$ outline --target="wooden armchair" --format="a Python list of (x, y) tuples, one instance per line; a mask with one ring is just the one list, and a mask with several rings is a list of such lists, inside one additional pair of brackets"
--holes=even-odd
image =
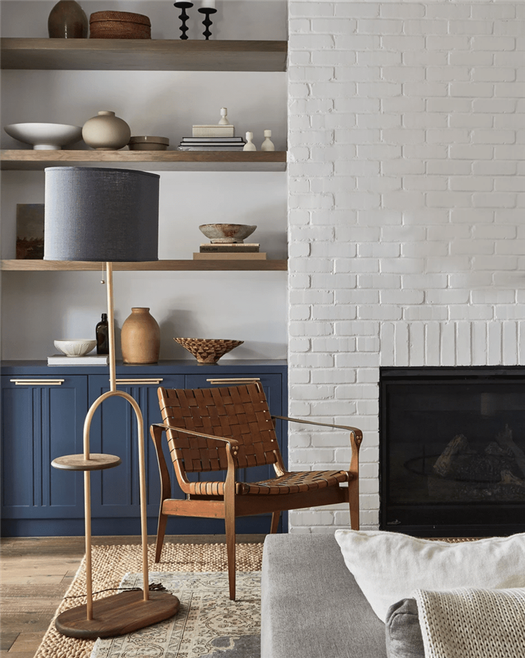
[[(227, 547), (230, 599), (235, 599), (235, 518), (272, 512), (271, 533), (276, 532), (281, 511), (346, 502), (350, 505), (351, 528), (359, 529), (359, 504), (358, 455), (362, 437), (361, 431), (353, 427), (326, 424), (271, 415), (261, 383), (251, 383), (246, 385), (209, 389), (181, 390), (158, 388), (158, 394), (163, 424), (151, 425), (151, 433), (158, 459), (161, 482), (161, 495), (155, 561), (160, 561), (167, 520), (170, 515), (212, 518), (224, 518)], [(285, 470), (274, 429), (274, 418), (348, 430), (352, 452), (350, 470), (289, 472)], [(274, 478), (256, 482), (236, 482), (236, 469), (260, 465), (272, 464), (276, 474)], [(171, 485), (169, 471), (162, 451), (162, 437), (165, 432), (174, 468), (181, 489), (186, 495), (186, 499), (171, 499)], [(187, 473), (226, 471), (225, 481), (189, 481)]]

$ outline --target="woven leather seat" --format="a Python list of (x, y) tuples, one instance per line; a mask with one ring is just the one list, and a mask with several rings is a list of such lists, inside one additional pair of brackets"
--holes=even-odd
[[(225, 519), (229, 572), (230, 598), (235, 599), (235, 517), (272, 512), (271, 532), (276, 532), (281, 511), (341, 503), (349, 503), (352, 529), (359, 529), (358, 451), (363, 436), (358, 428), (275, 416), (271, 416), (262, 385), (257, 382), (252, 384), (208, 389), (157, 389), (163, 424), (152, 425), (151, 432), (158, 458), (162, 492), (160, 506), (155, 561), (160, 560), (168, 515), (190, 516)], [(275, 418), (301, 423), (341, 429), (349, 431), (352, 457), (349, 470), (287, 472), (283, 463), (275, 431)], [(272, 464), (276, 476), (272, 478), (255, 482), (236, 481), (236, 469)], [(178, 483), (186, 499), (171, 499), (171, 481), (162, 448), (162, 438), (165, 434)], [(226, 480), (193, 481), (187, 474), (226, 471)]]
[[(235, 482), (235, 493), (239, 495), (261, 494), (266, 495), (274, 495), (306, 492), (333, 486), (341, 482), (348, 482), (348, 471), (309, 471), (307, 472), (293, 472), (268, 480), (250, 483), (240, 482)], [(199, 495), (224, 495), (224, 482), (218, 482), (204, 481), (191, 483), (189, 488), (190, 494)]]

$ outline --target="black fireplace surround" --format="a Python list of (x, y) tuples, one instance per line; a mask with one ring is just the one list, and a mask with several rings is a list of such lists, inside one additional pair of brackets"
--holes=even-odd
[(430, 367), (382, 368), (380, 372), (380, 528), (422, 537), (480, 537), (525, 532), (525, 367), (475, 367)]

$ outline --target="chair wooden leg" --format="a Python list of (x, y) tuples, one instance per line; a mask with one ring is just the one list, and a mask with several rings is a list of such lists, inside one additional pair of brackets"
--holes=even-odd
[(166, 528), (167, 523), (168, 515), (159, 513), (157, 534), (156, 540), (155, 559), (155, 563), (158, 563), (160, 561), (163, 544)]
[(270, 534), (274, 534), (278, 532), (278, 526), (281, 512), (280, 511), (276, 511), (272, 513), (271, 527), (270, 530)]
[(227, 507), (225, 518), (226, 541), (227, 545), (228, 572), (229, 582), (229, 592), (231, 600), (235, 600), (236, 588), (236, 540), (235, 515)]
[(350, 510), (350, 525), (353, 530), (359, 530), (360, 526), (359, 501), (359, 482), (357, 478), (350, 481), (348, 485), (349, 506)]

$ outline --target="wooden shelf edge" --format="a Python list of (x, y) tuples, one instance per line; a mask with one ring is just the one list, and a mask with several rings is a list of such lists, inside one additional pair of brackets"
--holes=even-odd
[[(263, 260), (218, 261), (214, 260), (207, 261), (179, 260), (163, 260), (148, 262), (118, 262), (113, 264), (114, 271), (287, 271), (287, 260), (283, 259)], [(31, 272), (52, 271), (104, 271), (105, 262), (46, 261), (37, 259), (5, 259), (0, 261), (0, 270), (5, 271), (27, 271)]]
[(121, 70), (218, 71), (285, 72), (287, 65), (287, 42), (280, 40), (185, 40), (119, 39), (63, 39), (6, 37), (1, 39), (1, 69), (68, 70)]
[(189, 152), (185, 151), (141, 151), (51, 150), (15, 149), (2, 149), (0, 153), (1, 169), (6, 170), (39, 170), (53, 166), (82, 166), (144, 168), (151, 170), (181, 171), (282, 171), (286, 170), (287, 151), (260, 151), (252, 152), (236, 151), (232, 152), (214, 151)]

